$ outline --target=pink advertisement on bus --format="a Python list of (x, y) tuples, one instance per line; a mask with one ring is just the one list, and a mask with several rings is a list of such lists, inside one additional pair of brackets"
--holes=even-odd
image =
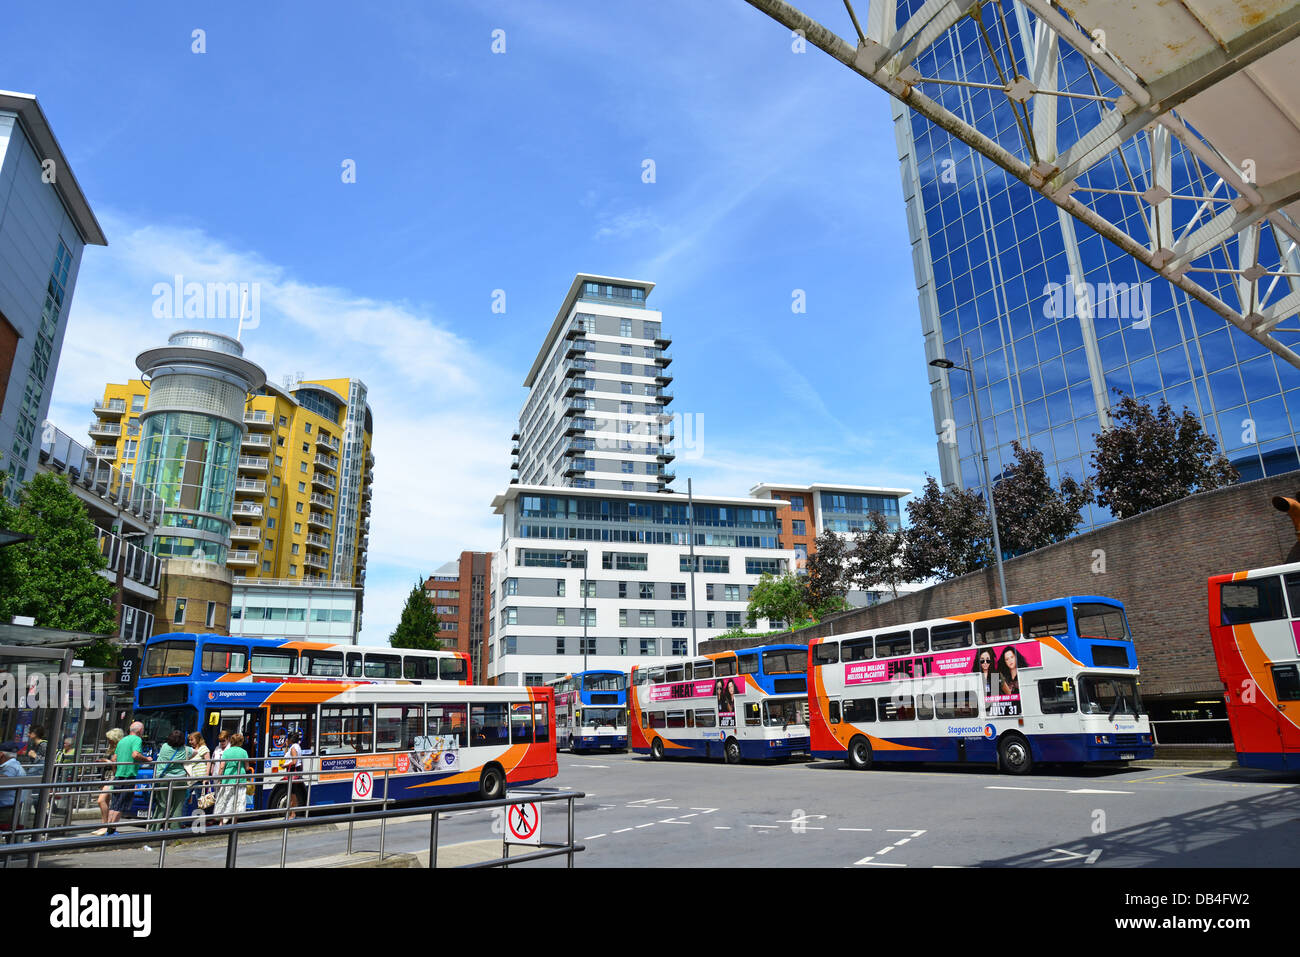
[(844, 680), (845, 686), (881, 683), (902, 680), (975, 674), (978, 678), (989, 716), (1020, 715), (1019, 671), (1023, 668), (1037, 668), (1043, 666), (1040, 642), (1024, 642), (1012, 645), (990, 646), (902, 658), (846, 662)]
[(743, 679), (735, 675), (713, 679), (655, 685), (650, 688), (650, 702), (659, 703), (704, 698), (712, 698), (716, 699), (720, 727), (735, 727), (735, 696), (740, 693), (744, 686)]

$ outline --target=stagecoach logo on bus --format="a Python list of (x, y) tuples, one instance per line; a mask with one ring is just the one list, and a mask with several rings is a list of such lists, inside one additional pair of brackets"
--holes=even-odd
[(0, 711), (65, 707), (82, 708), (86, 717), (92, 719), (102, 717), (105, 709), (105, 697), (103, 675), (98, 672), (90, 674), (49, 674), (38, 671), (29, 674), (25, 665), (18, 665), (13, 671), (0, 674)]

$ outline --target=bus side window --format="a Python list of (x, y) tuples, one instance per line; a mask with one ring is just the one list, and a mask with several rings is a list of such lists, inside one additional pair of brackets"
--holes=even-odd
[(697, 661), (694, 665), (694, 676), (696, 680), (713, 677), (713, 664), (711, 660), (706, 659), (702, 661)]
[(839, 659), (839, 643), (831, 641), (829, 642), (823, 642), (815, 645), (813, 653), (814, 665), (819, 666), (838, 663)]
[(976, 645), (1017, 642), (1021, 639), (1021, 625), (1019, 616), (1013, 614), (991, 617), (975, 621)]
[(865, 698), (863, 699), (847, 699), (843, 701), (843, 720), (848, 723), (867, 723), (876, 721), (876, 703), (874, 699)]
[(1291, 573), (1284, 576), (1285, 587), (1291, 610), (1291, 617), (1296, 618), (1300, 618), (1300, 573)]
[(840, 723), (840, 703), (837, 701), (830, 701), (828, 704), (828, 721), (831, 725)]
[(759, 658), (757, 653), (737, 655), (738, 669), (740, 674), (756, 674), (759, 670)]
[(1231, 625), (1285, 619), (1286, 615), (1280, 578), (1276, 576), (1220, 584), (1220, 597), (1222, 624)]
[(868, 637), (842, 641), (843, 661), (847, 663), (856, 661), (872, 659), (874, 654), (873, 638)]
[(715, 675), (719, 677), (731, 676), (736, 675), (736, 659), (734, 655), (729, 655), (716, 659), (715, 670)]
[(1300, 700), (1300, 677), (1298, 673), (1296, 664), (1272, 665), (1273, 679), (1278, 699), (1284, 701), (1293, 701)]
[(922, 694), (917, 697), (917, 720), (933, 719), (935, 713), (933, 696), (930, 694)]
[(928, 628), (919, 628), (912, 631), (914, 653), (923, 653), (929, 651), (929, 632)]
[(757, 726), (761, 725), (761, 718), (760, 707), (757, 702), (747, 702), (744, 706), (744, 720), (746, 726)]
[(1070, 679), (1046, 679), (1038, 681), (1038, 687), (1041, 709), (1043, 714), (1052, 714), (1073, 713), (1077, 711), (1077, 706), (1074, 685)]
[(971, 646), (971, 624), (964, 622), (958, 624), (937, 626), (932, 629), (930, 645), (932, 651), (944, 651)]
[(1023, 632), (1025, 638), (1038, 638), (1063, 636), (1068, 634), (1068, 626), (1067, 611), (1065, 607), (1059, 606), (1025, 612), (1023, 619)]
[(347, 677), (360, 678), (363, 674), (363, 668), (362, 655), (359, 653), (349, 653), (346, 657), (346, 671)]
[(535, 702), (533, 707), (534, 711), (534, 724), (536, 739), (539, 742), (546, 742), (550, 740), (549, 725), (548, 706), (546, 702)]

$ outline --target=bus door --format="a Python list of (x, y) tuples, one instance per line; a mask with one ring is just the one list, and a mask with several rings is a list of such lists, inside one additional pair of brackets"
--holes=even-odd
[(265, 708), (240, 709), (236, 708), (209, 708), (205, 715), (203, 730), (204, 737), (210, 748), (215, 750), (219, 732), (223, 730), (228, 731), (232, 735), (237, 732), (244, 735), (244, 748), (252, 759), (265, 753), (263, 737), (265, 730)]
[(287, 736), (292, 731), (297, 731), (299, 735), (299, 745), (304, 759), (312, 755), (315, 744), (316, 732), (316, 707), (312, 705), (285, 705), (271, 707), (269, 718), (269, 737), (266, 755), (272, 764), (271, 771), (279, 771), (279, 759), (288, 747)]

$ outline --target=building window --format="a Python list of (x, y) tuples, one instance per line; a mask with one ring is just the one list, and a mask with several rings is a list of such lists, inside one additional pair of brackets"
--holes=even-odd
[(294, 534), (301, 534), (302, 528), (301, 523), (294, 523), (293, 530)]
[(506, 609), (506, 617), (505, 624), (517, 624), (517, 610), (514, 606)]
[(556, 582), (556, 597), (565, 597), (566, 585), (565, 580), (561, 579)]
[(262, 561), (262, 571), (268, 574), (271, 570), (271, 561)]
[(565, 638), (560, 637), (556, 639), (556, 649), (555, 653), (558, 655), (564, 655), (566, 652)]
[(619, 623), (620, 627), (627, 627), (628, 623), (628, 609), (619, 609)]
[(278, 468), (283, 466), (283, 457), (278, 454), (275, 458), (275, 464)]
[(622, 484), (622, 491), (634, 491), (634, 482), (623, 481)]
[(307, 463), (303, 460), (300, 464), (300, 472), (306, 473), (307, 469)]
[(621, 581), (618, 584), (618, 598), (628, 598), (628, 583)]
[[(307, 434), (311, 434), (312, 430), (311, 422), (304, 422), (304, 432)], [(306, 447), (304, 447), (304, 451), (307, 451)]]
[(297, 571), (297, 566), (293, 564), (289, 565), (289, 573), (290, 577), (296, 577)]
[(278, 423), (279, 427), (283, 427), (287, 426), (287, 418), (282, 415), (278, 417)]
[(579, 610), (580, 624), (591, 627), (596, 625), (596, 609), (586, 609), (584, 610)]
[(643, 610), (639, 611), (638, 621), (641, 627), (654, 627), (655, 623), (655, 612), (652, 610)]
[(296, 513), (304, 513), (304, 504), (300, 501), (296, 503)]
[(279, 504), (278, 496), (271, 496), (269, 500), (271, 508), (278, 508)]
[(671, 583), (670, 588), (670, 598), (674, 600), (684, 600), (686, 597), (686, 587), (685, 583)]
[(632, 337), (632, 321), (628, 319), (620, 319), (620, 336), (625, 337)]
[(686, 627), (686, 612), (682, 611), (673, 611), (671, 614), (671, 626), (675, 628), (682, 628)]
[(302, 442), (302, 451), (307, 454), (310, 450), (310, 445), (306, 442)]
[(582, 649), (584, 655), (596, 655), (596, 639), (593, 637), (579, 639)]
[(675, 637), (672, 641), (672, 654), (675, 656), (685, 656), (687, 652), (687, 640), (683, 638), (679, 639)]
[(804, 502), (802, 496), (790, 496), (789, 499), (791, 510), (795, 512), (804, 512)]
[(714, 584), (710, 583), (706, 585), (706, 600), (710, 601), (715, 600), (714, 589)]
[(513, 596), (518, 594), (518, 580), (514, 578), (506, 579), (506, 596)]
[(585, 596), (588, 598), (593, 598), (597, 597), (596, 592), (596, 582), (588, 580), (582, 583), (581, 582), (580, 591), (585, 591)]
[(175, 602), (173, 620), (173, 624), (182, 624), (185, 619), (185, 610), (187, 600), (184, 598), (177, 598)]
[(566, 609), (556, 609), (556, 619), (555, 621), (556, 625), (566, 625)]
[(644, 656), (656, 654), (656, 639), (643, 639), (639, 641), (640, 654)]
[(639, 597), (642, 599), (648, 599), (653, 600), (655, 596), (655, 588), (654, 583), (648, 582), (641, 582), (639, 585)]
[(715, 612), (710, 611), (706, 613), (706, 627), (711, 629), (716, 627), (715, 622)]
[(300, 554), (300, 545), (294, 542), (291, 546), (291, 554), (296, 555)]
[(623, 461), (621, 464), (622, 472), (630, 474), (634, 472), (635, 464), (631, 461)]
[(123, 449), (123, 458), (128, 459), (134, 458), (136, 454), (137, 444), (137, 440), (133, 439), (128, 439), (124, 442)]
[(138, 413), (143, 411), (145, 407), (145, 395), (133, 395), (131, 405), (131, 413)]
[(792, 520), (792, 534), (795, 535), (802, 536), (806, 535), (806, 522), (803, 520)]
[(211, 628), (215, 627), (216, 611), (216, 601), (207, 601), (207, 610), (205, 623), (206, 627)]
[(741, 589), (739, 585), (724, 585), (724, 600), (729, 601), (737, 601), (741, 600)]
[(729, 611), (725, 613), (726, 617), (726, 628), (733, 629), (741, 627), (742, 621), (742, 613), (738, 611), (734, 612)]
[(627, 638), (619, 638), (619, 655), (627, 655)]

